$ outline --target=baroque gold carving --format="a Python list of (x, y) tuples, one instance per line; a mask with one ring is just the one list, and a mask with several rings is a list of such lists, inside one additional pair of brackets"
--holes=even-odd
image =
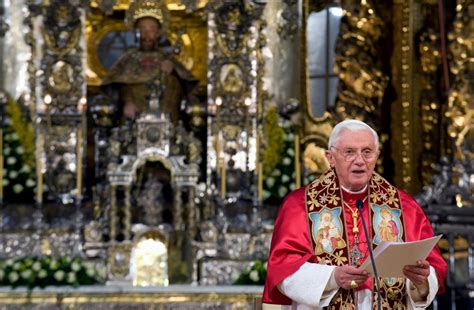
[(124, 243), (110, 245), (108, 249), (107, 261), (108, 271), (108, 278), (111, 280), (125, 280), (129, 273), (132, 244), (128, 242), (122, 242)]
[(390, 130), (397, 133), (391, 136), (390, 144), (394, 153), (392, 157), (394, 162), (394, 183), (399, 184), (409, 191), (416, 191), (413, 176), (418, 173), (414, 164), (415, 161), (414, 148), (412, 137), (414, 130), (412, 120), (413, 122), (415, 112), (412, 100), (412, 95), (413, 87), (412, 83), (413, 51), (412, 41), (413, 29), (410, 23), (412, 17), (410, 3), (406, 1), (395, 1), (393, 7), (394, 42), (395, 43), (392, 60), (392, 83), (398, 96), (391, 106), (391, 121)]
[(341, 23), (341, 34), (336, 47), (334, 71), (338, 74), (341, 81), (338, 91), (338, 96), (336, 106), (336, 114), (342, 119), (349, 117), (366, 119), (370, 115), (379, 110), (388, 81), (388, 77), (382, 71), (377, 52), (376, 45), (382, 34), (384, 25), (383, 21), (376, 15), (375, 11), (368, 1), (362, 1), (358, 9), (358, 13), (345, 10), (345, 15)]
[[(474, 61), (474, 34), (472, 31), (472, 21), (474, 18), (474, 6), (471, 1), (459, 0), (456, 7), (456, 17), (454, 23), (454, 29), (448, 36), (449, 42), (449, 50), (453, 59), (450, 65), (451, 72), (454, 76), (454, 80), (449, 95), (446, 115), (449, 119), (448, 128), (448, 134), (453, 139), (455, 147), (455, 158), (462, 160), (467, 158), (472, 160), (473, 156), (473, 150), (465, 148), (463, 144), (473, 143), (473, 135), (471, 129), (474, 117), (474, 106), (471, 94), (473, 90), (472, 83), (472, 73)], [(465, 140), (470, 136), (470, 141)]]
[[(424, 75), (421, 81), (421, 87), (423, 92), (420, 103), (421, 113), (421, 123), (423, 134), (421, 138), (423, 150), (421, 157), (422, 158), (421, 165), (422, 165), (421, 174), (423, 184), (428, 184), (432, 176), (432, 168), (434, 164), (438, 162), (439, 156), (437, 152), (440, 140), (440, 124), (439, 120), (440, 114), (439, 89), (433, 86), (437, 84), (438, 69), (441, 63), (440, 40), (440, 36), (435, 31), (431, 25), (426, 25), (427, 29), (422, 32), (419, 38), (419, 42), (418, 51), (420, 55), (420, 62), (422, 71)], [(436, 11), (436, 7), (432, 7), (430, 11)], [(431, 20), (428, 18), (427, 23)]]
[(69, 4), (67, 2), (63, 3), (54, 3), (54, 7), (46, 7), (46, 13), (45, 26), (42, 30), (47, 50), (52, 52), (59, 56), (62, 56), (68, 53), (78, 45), (82, 33), (80, 20), (77, 9), (71, 8)]

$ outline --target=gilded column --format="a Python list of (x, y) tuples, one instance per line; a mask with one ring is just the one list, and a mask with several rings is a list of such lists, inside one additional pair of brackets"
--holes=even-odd
[(187, 232), (189, 236), (194, 237), (196, 234), (196, 214), (195, 195), (195, 187), (191, 185), (188, 189), (188, 194), (187, 215)]
[(395, 0), (392, 11), (394, 15), (394, 49), (392, 63), (392, 76), (394, 88), (399, 96), (393, 103), (391, 112), (392, 118), (391, 131), (392, 137), (391, 141), (392, 153), (394, 164), (394, 183), (411, 193), (416, 192), (420, 186), (417, 169), (418, 169), (417, 159), (420, 152), (420, 146), (417, 140), (413, 139), (420, 131), (417, 124), (418, 107), (414, 103), (413, 95), (414, 91), (413, 78), (413, 65), (415, 55), (413, 45), (413, 32), (414, 6), (413, 0), (408, 1), (402, 0)]
[(131, 212), (131, 185), (126, 185), (124, 189), (125, 191), (125, 205), (123, 222), (123, 226), (124, 240), (130, 240), (131, 236), (131, 225), (132, 221)]
[(183, 229), (183, 223), (182, 206), (181, 187), (177, 184), (174, 188), (174, 200), (173, 225), (176, 231), (177, 229), (178, 231)]
[(110, 205), (110, 214), (109, 218), (110, 224), (110, 241), (114, 241), (117, 235), (117, 199), (116, 197), (117, 193), (116, 189), (116, 185), (111, 185), (110, 188), (110, 198), (111, 196)]

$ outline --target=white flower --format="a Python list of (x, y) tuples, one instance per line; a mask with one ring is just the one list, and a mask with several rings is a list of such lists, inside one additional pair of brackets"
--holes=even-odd
[(272, 194), (268, 191), (264, 190), (263, 193), (263, 199), (266, 199), (270, 197), (271, 195)]
[(47, 274), (46, 270), (42, 269), (38, 271), (38, 278), (42, 279), (46, 277), (47, 275)]
[(27, 179), (26, 184), (27, 187), (31, 187), (35, 186), (36, 182), (35, 181), (31, 179)]
[(278, 190), (278, 193), (280, 197), (284, 197), (286, 195), (288, 191), (285, 187), (281, 186), (280, 186)]
[(95, 273), (94, 267), (88, 267), (87, 266), (86, 271), (87, 276), (92, 277), (90, 278), (94, 277)]
[(21, 193), (23, 191), (24, 187), (20, 184), (15, 184), (13, 187), (13, 192), (17, 194)]
[(63, 280), (65, 276), (65, 272), (62, 270), (58, 270), (54, 273), (54, 277), (57, 281), (61, 281)]
[(33, 262), (32, 269), (32, 270), (36, 271), (36, 272), (40, 270), (41, 268), (41, 263), (39, 262), (35, 262), (34, 264)]
[(11, 149), (9, 147), (5, 147), (3, 151), (6, 156), (10, 155)]
[(275, 183), (275, 179), (271, 177), (268, 177), (266, 180), (266, 184), (268, 187), (272, 187)]
[(14, 170), (10, 171), (9, 176), (11, 179), (16, 179), (18, 176), (18, 172), (16, 171), (12, 171)]
[(5, 263), (6, 266), (12, 266), (14, 264), (14, 260), (12, 259), (7, 259)]
[(75, 261), (74, 261), (71, 266), (71, 269), (76, 272), (80, 270), (81, 267), (79, 263)]
[(285, 183), (289, 181), (290, 179), (288, 175), (283, 175), (282, 178), (282, 182), (286, 182)]
[(68, 283), (72, 283), (76, 282), (77, 279), (76, 274), (75, 272), (72, 272), (68, 273), (67, 277), (67, 281)]
[(259, 281), (259, 276), (258, 271), (254, 270), (249, 273), (249, 277), (252, 281), (257, 282)]
[(3, 179), (3, 184), (4, 186), (8, 186), (10, 183), (11, 182), (7, 179)]
[(14, 157), (8, 157), (6, 161), (6, 162), (8, 165), (12, 165), (16, 163), (17, 161), (18, 160)]
[(281, 171), (279, 169), (275, 169), (272, 173), (272, 176), (277, 177), (281, 175)]
[(11, 272), (8, 276), (9, 281), (12, 283), (16, 282), (19, 278), (19, 276), (17, 272), (13, 271), (14, 272)]
[(57, 261), (53, 259), (54, 260), (51, 260), (50, 264), (49, 268), (50, 266), (50, 269), (55, 270), (59, 268), (59, 263)]
[(25, 269), (22, 273), (21, 271), (21, 276), (23, 279), (27, 279), (31, 277), (32, 273), (32, 270), (28, 269), (26, 271)]
[(296, 184), (295, 183), (291, 183), (289, 186), (290, 190), (292, 191), (296, 189)]
[(18, 140), (19, 137), (17, 133), (16, 134), (15, 132), (11, 134), (10, 137), (12, 140)]
[(296, 154), (295, 153), (293, 149), (292, 148), (288, 148), (287, 150), (287, 154), (292, 157)]
[(31, 167), (29, 165), (25, 164), (24, 164), (21, 169), (20, 172), (29, 173), (31, 172)]
[(292, 162), (290, 158), (286, 157), (283, 159), (283, 164), (286, 165), (290, 165)]
[(19, 270), (21, 267), (21, 263), (20, 262), (16, 262), (15, 264), (14, 262), (13, 269), (15, 270)]
[(105, 279), (107, 275), (107, 271), (105, 267), (103, 266), (100, 268), (96, 267), (96, 269), (97, 273), (100, 278)]
[(286, 141), (293, 141), (294, 139), (294, 134), (290, 133), (286, 136)]
[(24, 148), (22, 146), (18, 146), (16, 149), (16, 153), (19, 154), (23, 154), (24, 152)]

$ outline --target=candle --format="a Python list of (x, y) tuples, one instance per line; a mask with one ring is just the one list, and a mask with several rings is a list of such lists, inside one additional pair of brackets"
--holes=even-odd
[(77, 177), (76, 175), (77, 189), (77, 197), (78, 201), (81, 199), (82, 195), (82, 128), (78, 128), (77, 135), (76, 156), (76, 163), (77, 171), (76, 169)]
[(42, 135), (38, 129), (37, 133), (36, 146), (36, 166), (37, 184), (36, 201), (39, 205), (40, 204), (42, 203), (43, 195), (43, 185), (42, 164), (42, 159), (41, 159), (43, 143), (43, 139)]
[(226, 167), (224, 159), (222, 162), (221, 179), (221, 198), (224, 199), (226, 198)]

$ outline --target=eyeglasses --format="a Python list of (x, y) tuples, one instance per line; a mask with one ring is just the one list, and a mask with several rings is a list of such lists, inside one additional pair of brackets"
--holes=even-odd
[(378, 154), (378, 150), (370, 149), (364, 149), (359, 152), (357, 150), (349, 148), (342, 150), (337, 148), (333, 146), (330, 147), (333, 148), (339, 152), (343, 157), (345, 161), (350, 162), (354, 161), (357, 157), (359, 154), (365, 160), (371, 160), (375, 158)]

